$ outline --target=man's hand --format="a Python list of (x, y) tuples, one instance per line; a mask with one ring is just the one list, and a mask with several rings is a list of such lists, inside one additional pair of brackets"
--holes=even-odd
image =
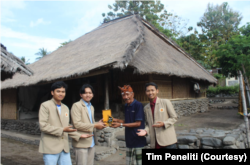
[(94, 127), (100, 130), (101, 129), (105, 128), (106, 127), (104, 123), (98, 122), (98, 123), (94, 125)]
[(118, 122), (119, 119), (113, 118), (113, 122)]
[(94, 136), (93, 134), (91, 135), (87, 134), (83, 134), (79, 137), (82, 138), (88, 138)]
[(78, 130), (76, 129), (72, 129), (73, 126), (71, 125), (72, 126), (68, 126), (63, 129), (63, 132), (74, 132)]
[(145, 136), (147, 134), (146, 130), (140, 129), (138, 129), (139, 133), (136, 134), (139, 136)]
[(121, 123), (112, 123), (111, 127), (114, 128), (120, 127), (121, 125)]
[(99, 123), (103, 123), (103, 119), (102, 119), (97, 122)]
[(158, 122), (155, 124), (151, 126), (154, 127), (155, 127), (159, 128), (164, 126), (164, 123), (162, 122)]

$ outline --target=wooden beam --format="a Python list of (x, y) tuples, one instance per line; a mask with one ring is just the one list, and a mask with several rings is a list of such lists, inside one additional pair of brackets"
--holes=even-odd
[(105, 100), (104, 107), (106, 110), (109, 109), (109, 95), (108, 90), (109, 92), (108, 87), (108, 74), (106, 74), (105, 77)]
[[(94, 76), (102, 74), (105, 74), (109, 72), (109, 69), (103, 69), (101, 70), (90, 72), (86, 74), (84, 74), (80, 76), (75, 76), (67, 78), (60, 78), (55, 80), (49, 81), (44, 82), (35, 84), (34, 85), (42, 85), (52, 83), (58, 81), (65, 81), (69, 80), (82, 78)], [(33, 85), (28, 85), (28, 86), (32, 86)]]

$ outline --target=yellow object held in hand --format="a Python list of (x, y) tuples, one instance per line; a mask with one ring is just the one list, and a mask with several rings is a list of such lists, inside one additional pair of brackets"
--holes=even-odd
[(107, 110), (102, 110), (103, 120), (103, 121), (106, 125), (107, 126), (111, 126), (113, 122), (113, 118), (111, 114), (111, 109)]

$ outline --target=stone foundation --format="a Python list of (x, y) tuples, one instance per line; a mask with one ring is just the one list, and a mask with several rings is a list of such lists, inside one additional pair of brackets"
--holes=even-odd
[(202, 98), (204, 99), (197, 99), (187, 100), (183, 100), (171, 101), (175, 110), (176, 114), (177, 114), (178, 118), (181, 118), (181, 116), (188, 116), (192, 114), (198, 113), (202, 113), (208, 111), (208, 104), (209, 100), (206, 98)]
[[(209, 128), (200, 128), (188, 130), (178, 131), (176, 131), (178, 140), (177, 145), (178, 149), (246, 149), (246, 146), (247, 142), (245, 124), (241, 124), (237, 129), (231, 130), (217, 130)], [(125, 141), (124, 134), (122, 137), (121, 135), (116, 137), (118, 141), (120, 151), (121, 150), (125, 150), (126, 144), (125, 146)], [(148, 136), (147, 140), (148, 146), (146, 146), (146, 148), (150, 148), (150, 139)]]
[(178, 145), (177, 145), (179, 149), (245, 149), (246, 147), (247, 142), (245, 124), (241, 124), (237, 129), (231, 130), (230, 131), (226, 130), (218, 130), (207, 128), (203, 128), (191, 129), (190, 131), (184, 130), (186, 131), (177, 131), (178, 139)]
[(5, 119), (1, 119), (1, 129), (3, 130), (7, 130), (16, 131), (22, 133), (36, 135), (40, 135), (41, 133), (38, 121), (37, 122), (33, 121), (17, 120), (11, 120)]

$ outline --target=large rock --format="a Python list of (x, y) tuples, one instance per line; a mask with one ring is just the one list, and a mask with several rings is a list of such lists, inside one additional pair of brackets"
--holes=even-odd
[(180, 149), (189, 149), (189, 145), (183, 145), (179, 144), (178, 147)]
[(221, 132), (215, 132), (215, 133), (211, 135), (215, 138), (223, 139), (226, 135), (225, 133)]
[(226, 145), (234, 145), (236, 140), (235, 137), (231, 136), (228, 136), (223, 139), (223, 144)]
[(177, 136), (178, 142), (178, 143), (182, 144), (191, 143), (195, 143), (193, 142), (197, 141), (197, 137), (195, 136), (179, 136), (178, 138)]
[(125, 135), (120, 135), (116, 136), (117, 139), (120, 140), (125, 141)]
[(208, 137), (205, 137), (201, 138), (201, 144), (203, 145), (212, 146), (217, 148), (222, 146), (222, 140), (215, 138)]
[(202, 149), (213, 149), (213, 147), (204, 145), (202, 145)]
[(224, 146), (223, 149), (238, 149), (237, 146), (233, 145), (228, 145), (230, 146)]

